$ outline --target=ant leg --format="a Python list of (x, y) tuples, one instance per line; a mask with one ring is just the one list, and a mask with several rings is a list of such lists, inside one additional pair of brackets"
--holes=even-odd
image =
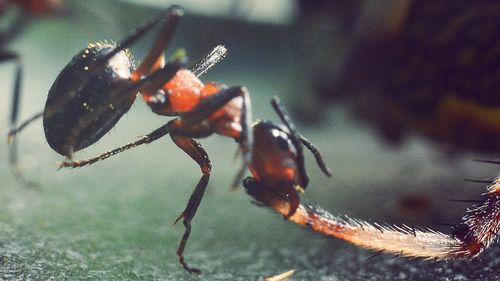
[(246, 167), (246, 165), (242, 165), (235, 176), (230, 187), (231, 192), (232, 191), (236, 191), (238, 188), (243, 178)]
[(242, 151), (244, 155), (244, 160), (245, 164), (249, 164), (252, 157), (253, 135), (250, 130), (251, 126), (251, 117), (250, 98), (248, 92), (245, 87), (235, 86), (221, 91), (204, 99), (194, 108), (176, 120), (182, 127), (187, 129), (183, 135), (189, 135), (189, 127), (203, 120), (222, 107), (234, 98), (239, 97), (243, 97), (243, 104), (241, 112), (241, 133), (238, 142), (240, 143)]
[(18, 117), (18, 113), (20, 98), (20, 89), (23, 71), (19, 56), (17, 54), (7, 51), (2, 50), (0, 53), (0, 62), (4, 62), (12, 60), (15, 62), (16, 67), (16, 71), (14, 81), (14, 88), (12, 97), (11, 112), (9, 122), (10, 120), (10, 125), (11, 129), (15, 128)]
[(33, 115), (29, 118), (22, 122), (19, 126), (15, 127), (15, 125), (8, 133), (7, 140), (8, 144), (12, 144), (12, 143), (17, 135), (17, 134), (23, 130), (34, 121), (35, 121), (43, 116), (43, 112), (39, 112)]
[(59, 169), (64, 167), (68, 167), (75, 168), (90, 165), (98, 161), (104, 160), (110, 157), (127, 150), (138, 146), (144, 144), (148, 144), (164, 136), (169, 133), (169, 123), (160, 127), (154, 131), (142, 137), (137, 141), (133, 142), (104, 153), (92, 158), (86, 160), (70, 161), (64, 161), (59, 163)]
[[(240, 144), (240, 148), (243, 154), (244, 167), (249, 165), (252, 159), (253, 135), (251, 131), (251, 118), (250, 99), (246, 88), (240, 86), (236, 86), (221, 91), (202, 100), (193, 110), (174, 120), (176, 132), (181, 135), (193, 137), (199, 137), (199, 132), (193, 132), (192, 125), (196, 124), (206, 118), (236, 97), (243, 97), (243, 103), (241, 111), (241, 131), (237, 140)], [(237, 173), (232, 185), (236, 186), (234, 183), (241, 181), (243, 176), (244, 168)], [(226, 135), (233, 136), (234, 134), (229, 133)], [(221, 131), (223, 135), (225, 133)]]
[(149, 74), (158, 68), (163, 67), (164, 61), (163, 53), (169, 44), (172, 38), (179, 19), (183, 14), (183, 10), (176, 6), (172, 6), (167, 12), (165, 22), (162, 29), (158, 35), (152, 47), (136, 70), (131, 74), (132, 80), (136, 81), (140, 79), (144, 76)]
[(212, 166), (210, 161), (208, 155), (199, 142), (191, 138), (177, 135), (170, 135), (175, 144), (189, 155), (194, 160), (198, 163), (203, 174), (191, 195), (185, 209), (182, 213), (176, 220), (174, 224), (182, 218), (185, 230), (178, 248), (177, 253), (181, 264), (186, 271), (200, 275), (202, 270), (188, 266), (185, 261), (183, 253), (191, 231), (191, 222), (197, 211), (202, 199), (209, 181), (211, 169)]
[[(134, 30), (126, 37), (109, 53), (93, 63), (89, 68), (95, 68), (104, 67), (112, 57), (121, 51), (129, 47), (148, 32), (160, 22), (165, 21), (165, 24), (161, 34), (159, 36), (152, 49), (146, 58), (147, 61), (145, 62), (143, 67), (140, 66), (141, 69), (146, 69), (152, 67), (161, 56), (158, 50), (163, 44), (166, 46), (170, 40), (178, 17), (182, 16), (183, 10), (179, 7), (174, 5), (169, 8), (165, 12), (158, 16), (153, 18)], [(135, 74), (137, 80), (141, 77), (141, 72)], [(166, 32), (165, 38), (162, 38), (164, 32)]]
[(314, 156), (318, 165), (322, 171), (326, 176), (331, 177), (332, 173), (330, 168), (326, 165), (322, 156), (318, 149), (315, 146), (312, 142), (303, 136), (304, 135), (299, 134), (302, 143)]
[[(244, 162), (247, 166), (251, 163), (252, 159), (253, 143), (253, 133), (251, 130), (251, 124), (252, 120), (251, 113), (251, 106), (250, 97), (246, 89), (247, 88), (240, 88), (241, 93), (243, 96), (243, 103), (241, 115), (241, 123), (242, 131), (240, 139), (241, 150), (242, 150)], [(241, 175), (240, 178), (241, 181)]]
[(0, 51), (0, 62), (6, 62), (4, 61), (14, 60), (16, 65), (16, 69), (14, 81), (14, 87), (12, 95), (12, 99), (11, 110), (9, 120), (9, 132), (7, 136), (7, 141), (9, 145), (9, 164), (14, 172), (18, 170), (17, 163), (17, 144), (15, 140), (13, 131), (16, 130), (19, 108), (20, 99), (21, 91), (20, 89), (23, 71), (22, 70), (22, 65), (19, 58), (17, 54), (11, 52), (5, 51)]
[(6, 51), (0, 51), (0, 62), (14, 60), (16, 65), (16, 71), (14, 81), (14, 88), (12, 96), (11, 113), (10, 112), (9, 125), (10, 129), (7, 136), (7, 141), (9, 145), (9, 165), (13, 174), (15, 175), (16, 179), (20, 180), (25, 186), (33, 187), (34, 184), (26, 180), (22, 174), (18, 164), (18, 154), (17, 143), (15, 140), (15, 135), (29, 124), (42, 116), (42, 113), (38, 113), (21, 124), (21, 126), (17, 127), (17, 123), (19, 112), (21, 93), (21, 86), (23, 71), (22, 65), (17, 54)]

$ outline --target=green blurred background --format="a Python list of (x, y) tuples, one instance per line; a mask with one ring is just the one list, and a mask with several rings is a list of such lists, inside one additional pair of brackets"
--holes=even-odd
[[(184, 6), (185, 12), (168, 53), (182, 46), (193, 61), (202, 57), (217, 44), (224, 44), (229, 50), (229, 56), (203, 77), (203, 81), (217, 81), (232, 85), (245, 85), (251, 93), (254, 119), (277, 119), (268, 102), (276, 94), (288, 106), (299, 130), (319, 147), (334, 172), (332, 179), (324, 178), (310, 154), (305, 157), (311, 181), (303, 200), (336, 213), (377, 221), (411, 224), (450, 232), (439, 223), (456, 223), (468, 205), (453, 202), (449, 199), (476, 199), (483, 190), (482, 186), (464, 182), (463, 178), (485, 178), (496, 174), (495, 167), (471, 162), (475, 158), (491, 158), (496, 155), (462, 151), (451, 155), (417, 134), (395, 148), (380, 139), (375, 131), (356, 121), (345, 106), (332, 103), (316, 122), (310, 118), (311, 107), (318, 101), (310, 84), (312, 72), (308, 57), (321, 58), (321, 51), (306, 48), (300, 3), (293, 1), (152, 1), (64, 1), (64, 15), (30, 19), (21, 34), (3, 46), (20, 54), (25, 68), (21, 120), (43, 108), (48, 90), (58, 73), (72, 57), (88, 43), (103, 40), (118, 40), (139, 24), (174, 3)], [(181, 269), (175, 254), (183, 229), (182, 224), (169, 228), (184, 207), (200, 175), (198, 166), (173, 144), (168, 137), (86, 168), (57, 171), (56, 162), (62, 160), (45, 142), (41, 121), (37, 122), (19, 136), (20, 164), (27, 178), (40, 184), (40, 189), (25, 188), (10, 172), (7, 163), (7, 144), (0, 147), (0, 280), (198, 280)], [(203, 280), (258, 280), (292, 269), (297, 270), (291, 280), (494, 280), (500, 267), (496, 250), (490, 250), (481, 260), (435, 263), (381, 255), (367, 261), (373, 254), (333, 239), (328, 239), (290, 224), (268, 210), (253, 205), (244, 191), (230, 192), (229, 185), (240, 162), (233, 158), (237, 148), (233, 141), (216, 135), (202, 141), (213, 162), (214, 167), (207, 193), (193, 222), (192, 234), (185, 253), (188, 262), (204, 271)], [(133, 140), (170, 120), (153, 113), (140, 99), (110, 133), (95, 145), (76, 154), (76, 158), (86, 158)], [(14, 64), (0, 64), (0, 135), (6, 136), (9, 108), (14, 76)], [(152, 34), (131, 49), (138, 61), (153, 40)]]

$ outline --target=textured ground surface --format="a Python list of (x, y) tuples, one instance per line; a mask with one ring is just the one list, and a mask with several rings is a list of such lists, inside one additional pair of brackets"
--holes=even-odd
[[(0, 147), (0, 280), (200, 280), (186, 274), (177, 263), (175, 252), (183, 226), (169, 227), (182, 209), (199, 176), (198, 168), (167, 138), (88, 168), (57, 172), (54, 163), (60, 159), (47, 145), (43, 138), (41, 123), (37, 123), (21, 137), (21, 162), (29, 179), (41, 183), (38, 190), (23, 188), (8, 171), (6, 146)], [(437, 262), (397, 258), (387, 255), (373, 256), (373, 252), (361, 250), (336, 240), (328, 239), (290, 224), (268, 210), (254, 206), (242, 191), (228, 192), (228, 186), (239, 163), (233, 160), (235, 145), (231, 140), (214, 137), (203, 142), (214, 163), (214, 172), (204, 201), (194, 222), (192, 236), (186, 251), (188, 261), (204, 270), (204, 280), (257, 280), (292, 269), (297, 270), (292, 280), (497, 280), (500, 269), (499, 249), (494, 247), (479, 259), (468, 261)], [(469, 161), (480, 156), (471, 154), (449, 158), (420, 140), (412, 140), (398, 150), (386, 147), (368, 130), (357, 125), (339, 109), (331, 114), (328, 122), (314, 127), (298, 124), (300, 130), (319, 146), (335, 172), (332, 179), (323, 178), (309, 155), (306, 163), (312, 180), (305, 197), (308, 202), (321, 205), (332, 212), (378, 221), (401, 222), (446, 230), (438, 223), (455, 223), (468, 204), (453, 203), (448, 199), (472, 199), (483, 190), (480, 185), (464, 184), (463, 178), (494, 176), (494, 168)], [(301, 83), (289, 78), (297, 75), (292, 55), (286, 52), (289, 31), (265, 26), (252, 27), (234, 24), (232, 31), (219, 31), (215, 37), (205, 36), (205, 31), (220, 30), (221, 23), (188, 17), (182, 24), (173, 45), (186, 47), (189, 53), (200, 55), (219, 42), (227, 43), (231, 55), (206, 78), (247, 86), (251, 91), (255, 118), (274, 118), (267, 101), (273, 95), (280, 95), (287, 104), (308, 95), (300, 91)], [(108, 32), (98, 18), (82, 15), (72, 23), (45, 20), (31, 26), (11, 47), (21, 52), (27, 68), (22, 116), (26, 117), (42, 107), (51, 82), (67, 61), (89, 41), (117, 38), (153, 11), (136, 10), (126, 26), (110, 25)], [(134, 136), (146, 133), (165, 122), (164, 118), (152, 115), (139, 100), (138, 105), (95, 147), (82, 152), (79, 157), (86, 157), (132, 140)], [(8, 94), (11, 88), (13, 66), (1, 65), (0, 70), (0, 122), (6, 125)], [(405, 211), (399, 202), (408, 197), (428, 202), (417, 211)], [(116, 16), (123, 21), (125, 11), (116, 11)], [(0, 133), (5, 136), (6, 126), (1, 125)], [(197, 30), (199, 36), (187, 36)]]

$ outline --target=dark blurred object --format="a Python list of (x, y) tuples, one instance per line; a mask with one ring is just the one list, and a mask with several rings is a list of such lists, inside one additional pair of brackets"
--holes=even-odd
[(36, 15), (42, 15), (47, 14), (61, 7), (62, 3), (62, 0), (0, 0), (0, 13), (4, 11), (7, 7), (13, 5), (17, 5), (22, 8), (22, 10), (28, 13)]
[(432, 200), (427, 195), (407, 193), (400, 195), (396, 202), (397, 206), (398, 215), (401, 219), (408, 220), (414, 222), (418, 222), (424, 224), (430, 221), (434, 221), (438, 212), (432, 204)]
[[(302, 15), (299, 25), (303, 25), (305, 60), (312, 59), (310, 80), (320, 100), (315, 106), (321, 107), (322, 101), (345, 101), (352, 106), (357, 117), (374, 124), (387, 139), (397, 144), (406, 133), (413, 130), (458, 149), (469, 149), (500, 152), (500, 2), (494, 0), (474, 2), (470, 1), (377, 1), (367, 0), (363, 2), (353, 1), (301, 1)], [(314, 116), (318, 115), (318, 109), (314, 108)], [(322, 31), (318, 37), (318, 30)]]
[(35, 16), (41, 16), (50, 14), (60, 10), (62, 6), (62, 0), (0, 0), (0, 22), (2, 26), (0, 30), (0, 45), (3, 45), (16, 36), (30, 17)]

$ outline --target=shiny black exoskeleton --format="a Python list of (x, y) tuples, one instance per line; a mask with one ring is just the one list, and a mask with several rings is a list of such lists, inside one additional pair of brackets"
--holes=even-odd
[(45, 106), (43, 117), (43, 123), (45, 135), (50, 147), (60, 154), (69, 157), (75, 151), (80, 150), (93, 144), (109, 131), (130, 108), (135, 100), (136, 91), (129, 89), (131, 85), (130, 75), (133, 67), (129, 56), (125, 51), (120, 51), (115, 55), (104, 65), (95, 65), (95, 62), (109, 54), (115, 46), (101, 43), (90, 45), (74, 57), (59, 75), (50, 89)]

